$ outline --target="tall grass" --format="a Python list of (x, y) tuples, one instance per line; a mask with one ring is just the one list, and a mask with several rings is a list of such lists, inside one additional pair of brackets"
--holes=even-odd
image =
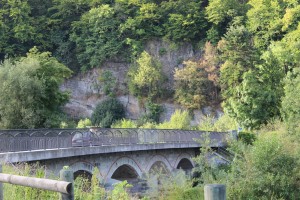
[[(4, 200), (55, 200), (59, 199), (59, 193), (50, 191), (21, 186), (3, 183), (4, 196)], [(37, 163), (38, 164), (27, 165), (29, 164), (8, 165), (4, 165), (3, 168), (3, 173), (18, 175), (23, 176), (27, 176), (40, 178), (44, 178), (46, 173), (46, 172), (45, 168)], [(49, 174), (49, 178), (58, 180), (59, 179), (53, 176), (54, 175)]]

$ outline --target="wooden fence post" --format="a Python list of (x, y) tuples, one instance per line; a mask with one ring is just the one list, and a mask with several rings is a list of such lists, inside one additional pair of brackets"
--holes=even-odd
[[(0, 200), (3, 200), (4, 199), (4, 195), (3, 192), (4, 192), (3, 189), (3, 185), (1, 181), (0, 183)], [(0, 162), (0, 173), (2, 173), (2, 166)]]
[(226, 200), (226, 186), (222, 184), (208, 184), (204, 186), (204, 200)]
[(65, 168), (60, 171), (60, 180), (68, 182), (71, 182), (72, 184), (72, 188), (70, 194), (70, 195), (62, 193), (61, 194), (61, 200), (74, 200), (74, 178), (73, 171), (66, 167), (63, 167)]

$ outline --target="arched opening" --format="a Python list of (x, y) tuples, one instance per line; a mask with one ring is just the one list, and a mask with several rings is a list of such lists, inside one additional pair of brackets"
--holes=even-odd
[(86, 191), (90, 191), (91, 186), (92, 174), (90, 172), (83, 170), (79, 170), (73, 173), (75, 182), (80, 182), (79, 185), (81, 185), (83, 190)]
[(113, 174), (111, 178), (114, 179), (122, 181), (125, 180), (130, 181), (128, 180), (136, 179), (138, 178), (138, 174), (134, 168), (128, 165), (125, 164), (117, 168), (115, 172)]
[(193, 165), (189, 159), (185, 158), (184, 158), (181, 160), (180, 161), (177, 166), (177, 169), (181, 169), (185, 171), (187, 173), (191, 173), (192, 169), (193, 169)]
[(74, 173), (74, 180), (79, 177), (81, 177), (90, 181), (91, 181), (92, 177), (92, 174), (90, 172), (83, 170), (79, 170), (75, 172)]
[(149, 171), (150, 174), (165, 175), (171, 174), (170, 173), (170, 172), (167, 167), (166, 164), (161, 161), (156, 161), (151, 167)]

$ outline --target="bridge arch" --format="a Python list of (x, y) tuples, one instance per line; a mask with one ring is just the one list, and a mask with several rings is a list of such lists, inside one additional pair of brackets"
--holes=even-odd
[(150, 172), (154, 167), (158, 166), (158, 167), (160, 166), (165, 167), (168, 172), (171, 172), (173, 168), (172, 167), (169, 161), (164, 156), (160, 155), (156, 155), (152, 157), (148, 163), (148, 164), (145, 169), (146, 174), (147, 173), (151, 173)]
[(195, 165), (192, 159), (191, 158), (192, 156), (187, 153), (182, 153), (184, 154), (180, 154), (177, 158), (175, 162), (173, 167), (175, 168), (173, 169), (182, 169), (186, 171), (189, 170), (193, 169)]
[(131, 158), (129, 157), (123, 157), (119, 158), (113, 162), (108, 171), (105, 179), (106, 181), (107, 182), (112, 179), (123, 180), (121, 179), (132, 178), (136, 178), (141, 177), (143, 172), (141, 168), (137, 162)]
[[(94, 167), (91, 163), (84, 161), (79, 161), (81, 162), (76, 162), (70, 165), (71, 170), (73, 170), (74, 174), (74, 179), (78, 177), (78, 176), (82, 176), (89, 179), (90, 180), (93, 174)], [(99, 172), (98, 176), (99, 178), (102, 177), (101, 173)]]

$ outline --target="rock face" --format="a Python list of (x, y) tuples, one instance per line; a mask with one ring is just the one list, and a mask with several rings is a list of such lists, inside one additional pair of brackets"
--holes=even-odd
[[(128, 94), (128, 90), (126, 82), (127, 73), (131, 63), (106, 62), (98, 68), (93, 69), (86, 72), (78, 74), (65, 81), (61, 88), (64, 91), (69, 91), (71, 95), (69, 103), (65, 104), (64, 111), (74, 118), (81, 118), (90, 117), (97, 104), (102, 101), (105, 97), (103, 90), (103, 87), (99, 80), (99, 76), (106, 70), (110, 71), (116, 79), (117, 97), (125, 107), (126, 111), (126, 117), (130, 119), (137, 119), (146, 112), (139, 104), (138, 99)], [(168, 78), (168, 83), (169, 87), (173, 87), (173, 74), (176, 67), (183, 68), (182, 62), (191, 59), (197, 59), (201, 56), (201, 52), (195, 50), (192, 46), (187, 44), (182, 46), (174, 47), (167, 43), (158, 40), (149, 42), (145, 46), (145, 50), (151, 55), (160, 61), (163, 67), (163, 71)], [(164, 111), (161, 116), (161, 121), (169, 120), (174, 111), (181, 108), (180, 106), (172, 103), (163, 102), (162, 104)], [(195, 115), (193, 124), (197, 123), (203, 113), (202, 111), (195, 111)]]

